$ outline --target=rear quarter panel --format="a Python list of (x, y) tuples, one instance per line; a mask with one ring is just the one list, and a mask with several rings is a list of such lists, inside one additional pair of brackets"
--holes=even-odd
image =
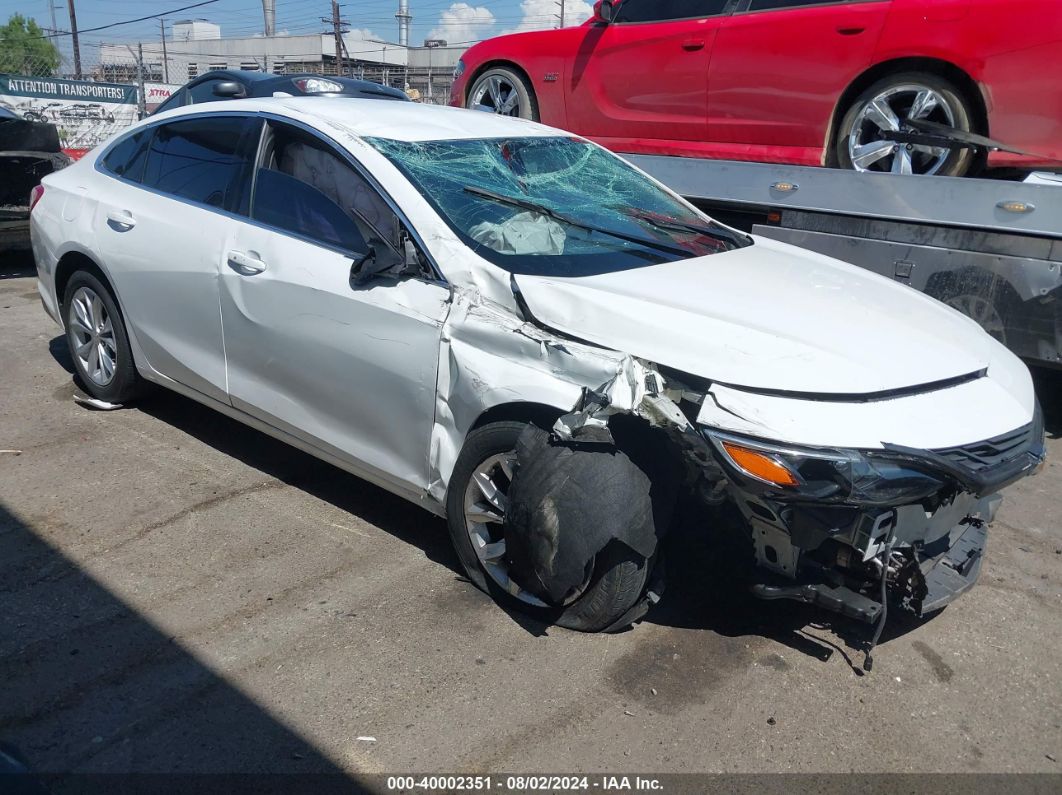
[[(931, 57), (946, 61), (966, 72), (980, 87), (988, 113), (989, 136), (1008, 145), (1042, 155), (1034, 160), (1043, 164), (1062, 157), (1062, 27), (1062, 2), (1055, 0), (939, 0), (930, 4), (919, 0), (895, 0), (874, 61), (878, 62), (907, 57)], [(989, 159), (992, 165), (1031, 159), (996, 153)]]

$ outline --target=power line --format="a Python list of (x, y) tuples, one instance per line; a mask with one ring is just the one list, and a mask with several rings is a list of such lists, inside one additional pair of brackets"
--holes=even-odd
[(158, 18), (218, 2), (218, 0), (208, 0), (174, 9), (133, 19), (126, 20), (77, 31), (73, 7), (73, 0), (70, 0), (70, 8), (73, 31), (58, 31), (38, 38), (56, 38), (62, 36), (72, 35), (76, 36), (79, 33), (89, 33)]

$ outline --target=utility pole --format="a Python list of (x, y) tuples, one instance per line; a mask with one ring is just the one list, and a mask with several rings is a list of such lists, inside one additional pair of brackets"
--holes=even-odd
[(565, 0), (558, 0), (555, 4), (560, 7), (559, 20), (559, 26), (562, 30), (565, 26)]
[(75, 75), (76, 79), (81, 79), (82, 75), (78, 33), (74, 0), (68, 0), (68, 7), (71, 32)]
[(340, 6), (337, 0), (332, 0), (332, 14), (331, 19), (325, 18), (321, 20), (325, 22), (331, 22), (332, 26), (335, 43), (335, 54), (337, 75), (343, 75), (342, 56), (345, 46), (342, 35), (346, 31), (343, 29), (346, 24), (346, 20), (343, 20), (340, 15)]
[(165, 29), (165, 20), (160, 17), (160, 28), (162, 48), (163, 66), (163, 82), (168, 83), (168, 62)]

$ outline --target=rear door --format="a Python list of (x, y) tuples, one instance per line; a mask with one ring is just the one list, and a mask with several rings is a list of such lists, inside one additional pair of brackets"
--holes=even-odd
[(708, 136), (711, 141), (757, 146), (823, 148), (832, 113), (843, 90), (870, 64), (890, 7), (890, 0), (743, 0), (738, 12), (726, 19), (717, 36), (708, 83)]
[(707, 129), (707, 73), (716, 32), (734, 0), (627, 0), (618, 6), (616, 19), (610, 26), (588, 25), (570, 66), (568, 118), (573, 131), (598, 139), (654, 139), (704, 141)]
[(100, 167), (114, 178), (100, 181), (94, 229), (99, 247), (149, 365), (162, 374), (215, 399), (227, 402), (224, 353), (218, 291), (218, 273), (228, 237), (232, 234), (234, 213), (248, 200), (241, 188), (246, 181), (261, 122), (246, 115), (212, 115), (173, 121), (149, 128), (127, 139), (131, 158), (106, 157)]
[(233, 405), (355, 466), (365, 477), (420, 493), (427, 487), (430, 440), (434, 416), (441, 328), (449, 306), (450, 289), (431, 277), (379, 278), (361, 286), (351, 283), (351, 267), (372, 245), (378, 256), (395, 258), (401, 246), (400, 220), (387, 199), (351, 164), (344, 153), (319, 136), (286, 123), (271, 121), (256, 175), (250, 217), (240, 224), (221, 266), (221, 308), (228, 365), (228, 383)]

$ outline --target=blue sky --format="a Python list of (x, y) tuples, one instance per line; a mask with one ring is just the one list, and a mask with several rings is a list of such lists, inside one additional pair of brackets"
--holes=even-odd
[[(454, 43), (472, 41), (513, 30), (556, 26), (557, 0), (470, 0), (456, 3), (452, 0), (410, 0), (410, 10), (414, 17), (411, 40), (418, 43), (428, 36), (446, 39)], [(81, 30), (181, 8), (198, 0), (76, 0), (78, 24)], [(167, 15), (167, 20), (201, 17), (220, 24), (224, 36), (250, 36), (262, 32), (263, 18), (260, 0), (217, 0), (209, 5)], [(340, 6), (352, 29), (365, 29), (386, 40), (397, 40), (396, 0), (349, 0)], [(330, 0), (276, 0), (277, 30), (293, 34), (323, 32), (327, 26), (319, 17), (330, 16)], [(66, 0), (0, 0), (0, 22), (16, 11), (35, 18), (42, 27), (50, 27), (49, 2), (54, 3), (57, 27), (66, 31), (69, 26)], [(156, 19), (83, 34), (83, 50), (104, 41), (158, 41), (159, 23)], [(589, 3), (582, 0), (566, 0), (568, 24), (584, 21), (588, 17)]]

